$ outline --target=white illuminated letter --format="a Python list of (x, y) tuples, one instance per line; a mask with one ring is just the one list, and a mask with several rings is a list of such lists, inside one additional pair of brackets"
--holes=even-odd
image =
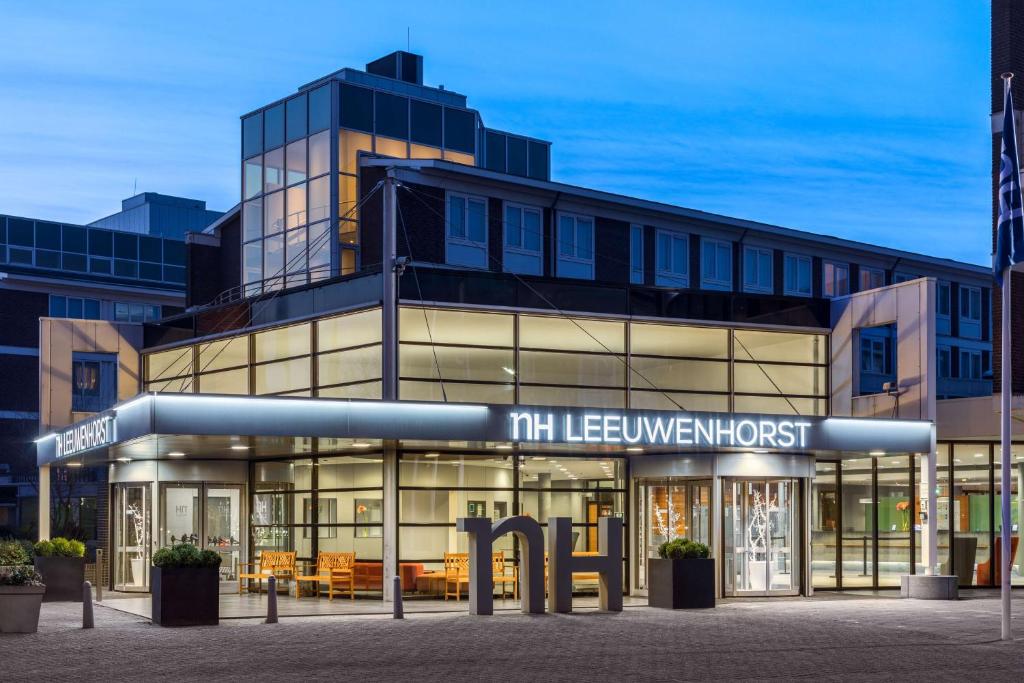
[(600, 442), (601, 416), (597, 415), (588, 414), (583, 417), (583, 441), (593, 443)]
[(527, 413), (514, 412), (509, 415), (512, 422), (512, 440), (517, 441), (521, 440), (520, 431), (520, 427), (521, 423), (525, 422), (525, 431), (526, 435), (524, 440), (533, 441), (533, 428), (531, 415)]
[[(735, 440), (742, 446), (749, 447), (757, 443), (758, 437), (758, 430), (756, 424), (750, 420), (742, 420), (736, 425), (735, 432)], [(744, 432), (745, 428), (749, 433), (749, 438), (744, 438)]]
[(693, 420), (690, 418), (678, 417), (676, 420), (676, 443), (680, 445), (689, 445), (693, 443), (692, 432), (693, 428), (692, 426)]
[(571, 413), (565, 415), (565, 441), (570, 442), (578, 442), (583, 440), (581, 435), (573, 434), (573, 417)]
[(673, 419), (656, 418), (653, 422), (646, 416), (643, 420), (648, 442), (654, 444), (666, 444), (670, 442)]
[(796, 426), (799, 432), (799, 447), (802, 448), (806, 447), (806, 431), (811, 427), (811, 423), (807, 422), (797, 422)]
[[(542, 440), (553, 441), (554, 417), (552, 413), (547, 413), (545, 421), (541, 422), (541, 415), (535, 413), (533, 417), (535, 436), (538, 441)], [(546, 438), (541, 437), (546, 433)]]
[[(634, 444), (640, 441), (642, 437), (641, 417), (637, 417), (633, 420), (623, 420), (623, 440), (627, 443)], [(631, 422), (635, 428), (635, 432), (631, 434), (628, 428)]]
[(619, 434), (621, 430), (621, 424), (622, 416), (616, 415), (606, 415), (603, 417), (602, 430), (602, 440), (606, 443), (619, 443), (621, 440)]
[(706, 445), (714, 445), (713, 426), (713, 421), (709, 419), (708, 421), (702, 421), (699, 419), (694, 419), (695, 437), (695, 445), (700, 445), (702, 436)]
[[(728, 421), (728, 429), (723, 429), (723, 419), (715, 419), (717, 435), (715, 445), (721, 446), (732, 445), (734, 437), (734, 429), (735, 427), (734, 420), (730, 419)], [(728, 434), (729, 439), (727, 444), (723, 438), (723, 434)]]
[(781, 421), (778, 425), (779, 447), (788, 448), (793, 446), (795, 442), (795, 436), (793, 432), (793, 423), (789, 421)]
[(760, 423), (760, 446), (776, 446), (775, 436), (777, 430), (776, 426), (773, 422), (762, 420)]

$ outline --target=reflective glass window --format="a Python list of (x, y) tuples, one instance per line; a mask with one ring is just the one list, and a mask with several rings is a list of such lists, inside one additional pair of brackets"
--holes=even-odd
[(486, 164), (486, 168), (502, 173), (506, 172), (506, 136), (502, 134), (491, 131), (487, 131), (485, 139)]
[(264, 206), (264, 219), (263, 223), (264, 233), (268, 235), (280, 232), (284, 229), (284, 191), (279, 191), (264, 196), (263, 200)]
[(293, 325), (254, 334), (255, 352), (255, 362), (260, 362), (281, 359), (310, 353), (310, 324)]
[(262, 113), (257, 113), (242, 120), (242, 157), (246, 158), (260, 153), (263, 149), (262, 142), (262, 129), (263, 117)]
[[(109, 257), (113, 255), (113, 236), (111, 232), (100, 230), (88, 230), (88, 251), (90, 255), (103, 256)], [(68, 236), (65, 234), (65, 244), (68, 240)], [(66, 232), (68, 226), (64, 226)]]
[(305, 225), (307, 221), (306, 212), (306, 186), (304, 183), (291, 187), (289, 187), (286, 194), (286, 228), (292, 228)]
[(33, 222), (29, 220), (10, 218), (8, 221), (8, 240), (11, 245), (30, 247), (34, 247), (34, 227)]
[(410, 136), (412, 141), (436, 147), (440, 147), (442, 143), (442, 110), (441, 106), (414, 99), (410, 101), (411, 134)]
[(340, 86), (340, 122), (342, 127), (369, 132), (373, 132), (373, 90), (343, 83)]
[(377, 91), (375, 95), (376, 111), (376, 133), (398, 139), (406, 139), (408, 135), (408, 98)]
[(315, 177), (329, 172), (330, 168), (330, 141), (329, 132), (325, 131), (314, 135), (309, 138), (308, 160), (309, 172), (309, 177)]
[(305, 138), (289, 144), (286, 149), (286, 179), (288, 186), (305, 180), (307, 176), (307, 165), (306, 142)]
[(249, 339), (248, 335), (243, 335), (198, 345), (198, 362), (199, 372), (219, 370), (247, 365), (249, 361)]
[(308, 184), (308, 221), (313, 222), (323, 220), (330, 217), (330, 199), (329, 176), (324, 176), (310, 181)]
[[(366, 311), (318, 320), (317, 338), (318, 342), (318, 351), (324, 351), (381, 342), (381, 312), (379, 308)], [(401, 320), (406, 321), (405, 310), (403, 307)], [(401, 329), (402, 338), (405, 339), (406, 329)]]
[(283, 235), (279, 234), (263, 240), (264, 271), (265, 287), (275, 289), (283, 287), (284, 265), (284, 248)]
[(507, 147), (507, 172), (513, 174), (523, 176), (527, 176), (527, 142), (525, 139), (513, 136), (508, 136)]
[(475, 153), (475, 117), (473, 113), (463, 110), (445, 107), (444, 114), (444, 128), (445, 136), (444, 147), (471, 154)]
[(59, 224), (37, 221), (36, 224), (36, 247), (39, 248), (59, 251), (61, 248), (61, 227)]
[(139, 242), (140, 260), (160, 263), (162, 260), (162, 239), (144, 235), (139, 235)]
[(264, 111), (264, 148), (270, 150), (280, 146), (284, 143), (285, 131), (284, 132), (285, 118), (285, 113), (284, 104), (279, 104)]
[[(68, 253), (62, 254), (62, 269), (80, 272), (87, 272), (87, 258), (83, 255)], [(130, 269), (125, 274), (130, 277), (136, 277), (135, 264), (132, 263)]]
[(284, 165), (284, 149), (280, 148), (264, 154), (264, 192), (270, 192), (283, 188), (285, 184)]
[(243, 165), (243, 178), (244, 198), (251, 198), (261, 193), (263, 188), (263, 175), (262, 156), (256, 156), (245, 161)]
[(528, 176), (535, 179), (545, 180), (549, 179), (549, 159), (550, 149), (548, 145), (543, 143), (533, 141), (529, 141), (529, 153)]
[(242, 216), (242, 223), (243, 241), (247, 242), (262, 237), (263, 233), (263, 202), (262, 198), (257, 198), (243, 203)]
[(307, 98), (304, 93), (287, 101), (286, 106), (286, 123), (287, 141), (290, 142), (307, 136)]
[(330, 128), (331, 122), (331, 103), (330, 101), (331, 85), (327, 84), (316, 89), (309, 93), (308, 113), (309, 129), (309, 133), (314, 133)]
[(138, 259), (138, 236), (130, 233), (114, 232), (114, 254), (116, 258), (131, 259)]

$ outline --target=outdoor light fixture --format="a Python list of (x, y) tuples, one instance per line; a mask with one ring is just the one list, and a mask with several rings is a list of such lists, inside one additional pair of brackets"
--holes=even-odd
[(644, 449), (641, 447), (629, 447), (625, 449), (628, 452), (633, 452), (638, 453), (643, 452)]
[(885, 451), (878, 450), (874, 450), (869, 452), (869, 455), (874, 456), (882, 456), (887, 455)]
[(185, 457), (186, 453), (178, 451), (168, 452), (168, 457), (176, 458), (180, 458)]
[(249, 450), (250, 447), (245, 445), (240, 445), (236, 444), (231, 446), (232, 451), (233, 450), (240, 451)]
[(69, 462), (64, 465), (67, 467), (82, 467), (82, 463), (80, 462)]

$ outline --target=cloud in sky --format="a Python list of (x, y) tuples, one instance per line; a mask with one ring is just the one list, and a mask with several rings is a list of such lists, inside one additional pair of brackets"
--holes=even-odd
[(782, 3), (515, 3), (482, 2), (357, 4), (352, 2), (123, 4), (34, 2), (6, 8), (0, 32), (0, 212), (84, 223), (112, 212), (134, 188), (206, 199), (211, 208), (226, 209), (239, 198), (239, 116), (324, 74), (403, 48), (409, 26), (413, 50), (425, 55), (425, 80), (467, 94), (488, 125), (553, 140), (553, 179), (699, 209), (985, 264), (991, 247), (988, 3), (881, 2), (823, 3), (806, 0)]

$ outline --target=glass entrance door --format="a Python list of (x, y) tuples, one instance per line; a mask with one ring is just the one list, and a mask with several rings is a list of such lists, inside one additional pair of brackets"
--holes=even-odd
[(119, 484), (115, 486), (113, 562), (114, 572), (113, 583), (116, 591), (149, 591), (150, 542), (151, 534), (150, 483), (140, 484)]
[(640, 527), (638, 538), (640, 547), (638, 554), (638, 587), (646, 587), (647, 559), (658, 557), (658, 548), (662, 543), (675, 538), (685, 538), (711, 546), (711, 482), (707, 480), (651, 480), (640, 483), (639, 512)]
[(726, 595), (791, 595), (800, 593), (800, 523), (797, 480), (740, 480), (723, 482), (724, 589)]
[(163, 483), (161, 487), (160, 544), (164, 546), (186, 543), (217, 552), (222, 558), (220, 573), (221, 581), (236, 581), (242, 546), (242, 508), (243, 494), (241, 485), (196, 483)]

